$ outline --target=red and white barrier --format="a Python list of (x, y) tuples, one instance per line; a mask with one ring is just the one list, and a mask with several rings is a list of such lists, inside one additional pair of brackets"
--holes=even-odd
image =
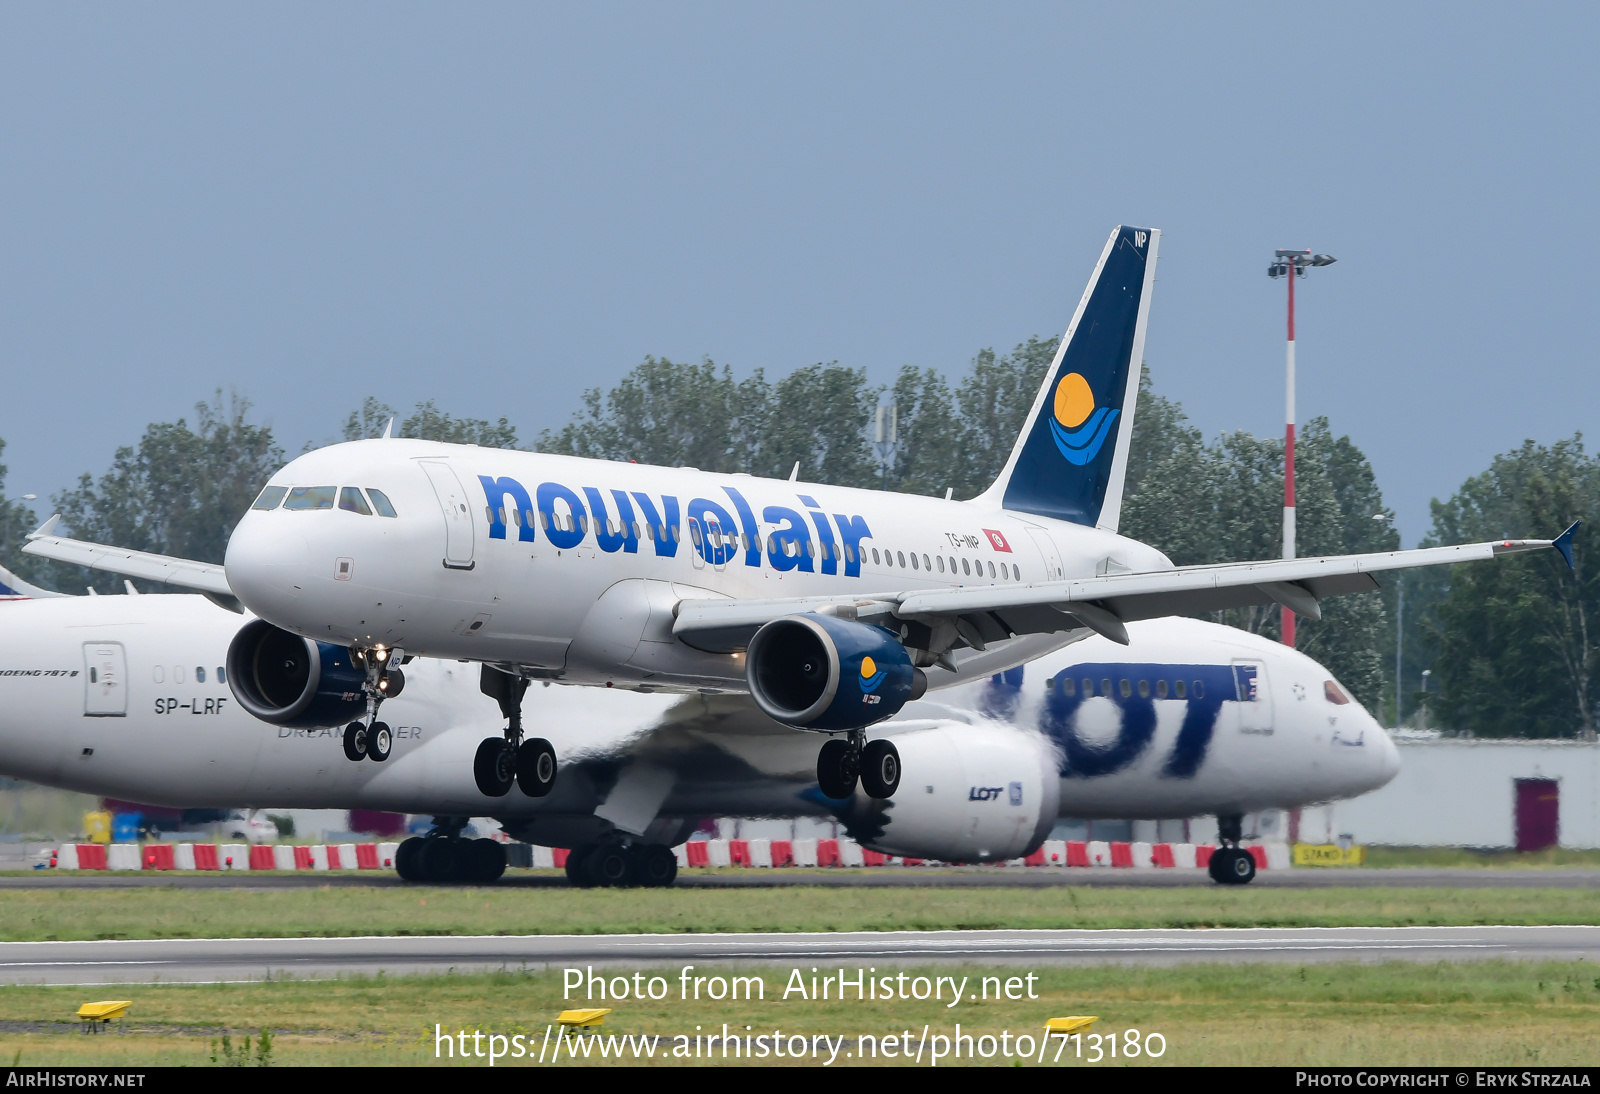
[[(892, 856), (866, 849), (847, 838), (787, 841), (759, 839), (743, 840), (692, 840), (673, 849), (681, 868), (734, 865), (755, 867), (808, 866), (835, 867), (944, 865), (936, 861)], [(1026, 858), (994, 862), (995, 866), (1079, 868), (1093, 867), (1134, 869), (1205, 868), (1214, 846), (1179, 843), (1135, 841), (1072, 841), (1048, 840)], [(1258, 869), (1288, 869), (1292, 863), (1289, 844), (1276, 841), (1258, 841), (1244, 845), (1256, 860)]]

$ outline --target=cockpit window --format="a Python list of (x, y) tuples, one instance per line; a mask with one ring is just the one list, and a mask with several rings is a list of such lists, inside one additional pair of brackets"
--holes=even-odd
[(368, 506), (360, 490), (356, 487), (346, 486), (340, 492), (339, 509), (365, 515), (372, 515), (371, 510)]
[(390, 501), (384, 493), (374, 488), (367, 488), (367, 493), (371, 500), (373, 506), (381, 517), (393, 518), (397, 517), (396, 511)]
[(295, 487), (290, 489), (283, 507), (287, 510), (316, 510), (333, 509), (336, 490), (334, 486), (319, 486), (317, 487)]
[(1337, 705), (1346, 705), (1352, 700), (1334, 680), (1326, 680), (1324, 686), (1324, 696), (1329, 703)]
[(266, 486), (253, 504), (251, 509), (262, 510), (272, 510), (278, 507), (284, 496), (287, 492), (287, 488), (280, 486)]

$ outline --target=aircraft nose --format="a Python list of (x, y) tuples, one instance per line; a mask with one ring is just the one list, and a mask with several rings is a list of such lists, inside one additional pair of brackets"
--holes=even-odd
[(1381, 782), (1377, 785), (1384, 785), (1393, 780), (1399, 772), (1401, 765), (1400, 755), (1397, 747), (1388, 733), (1379, 726), (1377, 733), (1381, 743), (1381, 747), (1379, 751), (1379, 771)]
[(225, 558), (226, 575), (233, 592), (245, 606), (257, 615), (281, 626), (293, 626), (286, 609), (297, 597), (306, 579), (309, 554), (304, 536), (285, 529), (262, 527), (266, 522), (249, 513), (240, 523), (230, 538)]

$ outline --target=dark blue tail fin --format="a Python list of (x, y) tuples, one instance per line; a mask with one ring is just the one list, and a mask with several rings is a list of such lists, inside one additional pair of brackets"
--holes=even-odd
[(977, 501), (1000, 505), (1004, 508), (1113, 530), (1118, 526), (1160, 231), (1123, 226), (1112, 232), (1016, 444), (1000, 477)]

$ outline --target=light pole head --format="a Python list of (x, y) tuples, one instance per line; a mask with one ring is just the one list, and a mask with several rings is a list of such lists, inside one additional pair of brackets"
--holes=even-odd
[(1275, 260), (1268, 268), (1269, 277), (1276, 279), (1291, 274), (1304, 277), (1307, 269), (1314, 266), (1325, 266), (1333, 264), (1336, 260), (1333, 256), (1324, 254), (1314, 254), (1308, 250), (1297, 250), (1277, 249), (1275, 253)]

